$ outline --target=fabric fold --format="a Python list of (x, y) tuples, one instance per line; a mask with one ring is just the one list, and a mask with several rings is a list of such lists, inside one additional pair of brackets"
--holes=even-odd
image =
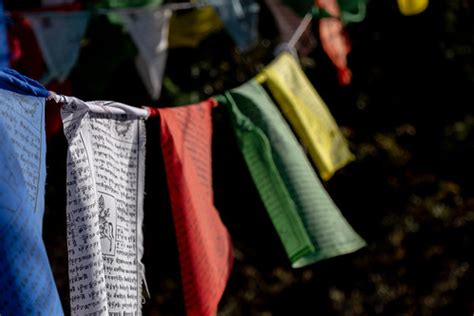
[(9, 68), (0, 69), (0, 89), (2, 89), (14, 92), (20, 94), (39, 97), (48, 97), (49, 93), (43, 85), (36, 81), (19, 73), (15, 70)]
[(288, 53), (282, 53), (275, 61), (265, 68), (260, 76), (260, 80), (266, 83), (276, 101), (298, 136), (302, 144), (308, 151), (323, 180), (329, 180), (336, 171), (352, 161), (354, 157), (350, 151), (347, 142), (326, 105), (305, 75), (297, 61)]
[(245, 160), (261, 197), (287, 252), (293, 267), (298, 268), (325, 259), (353, 252), (365, 246), (365, 242), (349, 225), (320, 182), (304, 152), (284, 119), (265, 91), (256, 81), (253, 80), (229, 92), (219, 100), (226, 105), (229, 111), (237, 139)]
[(69, 144), (67, 160), (67, 238), (69, 269), (70, 301), (72, 315), (111, 315), (118, 314), (141, 315), (142, 287), (144, 272), (141, 260), (143, 253), (143, 235), (142, 231), (145, 149), (146, 134), (141, 114), (144, 110), (135, 109), (129, 106), (114, 102), (102, 101), (86, 102), (70, 97), (53, 96), (59, 101), (64, 102), (61, 113), (63, 121), (64, 132)]
[[(28, 95), (24, 90), (24, 80), (19, 87), (21, 94), (13, 90), (11, 85), (6, 91), (3, 85), (5, 70), (1, 70), (0, 84), (0, 228), (0, 286), (2, 298), (0, 302), (0, 315), (63, 315), (61, 304), (42, 237), (46, 170), (46, 146), (44, 120), (44, 97)], [(16, 79), (18, 74), (13, 72)]]
[(214, 105), (213, 101), (209, 100), (198, 104), (173, 108), (158, 108), (161, 125), (161, 143), (178, 245), (184, 296), (187, 315), (191, 316), (216, 315), (218, 303), (223, 293), (232, 268), (233, 255), (231, 238), (214, 205), (213, 196), (211, 154), (212, 126), (211, 112)]

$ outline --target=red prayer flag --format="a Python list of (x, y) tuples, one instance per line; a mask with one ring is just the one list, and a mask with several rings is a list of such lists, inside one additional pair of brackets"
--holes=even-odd
[(216, 103), (211, 99), (194, 105), (172, 108), (166, 108), (158, 109), (161, 123), (161, 143), (178, 245), (185, 303), (187, 315), (216, 315), (218, 303), (224, 291), (232, 266), (233, 261), (232, 244), (229, 233), (223, 224), (213, 202), (211, 153), (212, 125), (211, 112)]
[(326, 53), (338, 70), (338, 77), (341, 85), (347, 85), (351, 83), (352, 74), (347, 65), (347, 56), (351, 49), (350, 41), (342, 23), (340, 19), (340, 8), (336, 0), (316, 0), (316, 4), (321, 8), (326, 10), (331, 16), (331, 17), (320, 18), (319, 28), (321, 44)]

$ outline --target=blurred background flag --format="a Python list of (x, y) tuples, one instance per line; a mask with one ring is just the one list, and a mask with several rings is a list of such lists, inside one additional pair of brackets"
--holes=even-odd
[(162, 83), (162, 78), (165, 70), (167, 57), (168, 43), (169, 20), (172, 13), (169, 9), (162, 9), (142, 8), (134, 10), (122, 10), (119, 14), (127, 29), (138, 49), (139, 55), (135, 60), (137, 69), (150, 95), (153, 99), (157, 99), (160, 95)]
[(408, 16), (410, 15), (414, 15), (418, 14), (422, 12), (428, 7), (429, 1), (430, 0), (397, 0), (399, 8), (401, 13)]
[(211, 5), (215, 8), (223, 22), (227, 31), (241, 52), (246, 52), (256, 46), (258, 37), (258, 18), (260, 7), (256, 1), (252, 0), (201, 0), (202, 3)]
[(65, 80), (74, 66), (79, 56), (81, 41), (86, 30), (90, 17), (90, 13), (85, 11), (78, 11), (74, 12), (53, 12), (31, 13), (27, 15), (38, 42), (40, 48), (45, 62), (47, 66), (48, 72), (42, 79), (43, 83), (55, 79), (61, 81)]
[(219, 31), (223, 28), (223, 24), (213, 7), (202, 7), (191, 11), (179, 14), (173, 14), (170, 20), (169, 48), (190, 47), (195, 48), (207, 37), (211, 34)]
[(319, 8), (323, 9), (330, 14), (330, 17), (324, 17), (320, 19), (319, 26), (320, 39), (324, 50), (338, 70), (338, 77), (340, 85), (349, 85), (352, 79), (352, 74), (347, 64), (347, 56), (351, 49), (349, 37), (344, 28), (344, 26), (340, 18), (340, 9), (337, 0), (315, 0)]

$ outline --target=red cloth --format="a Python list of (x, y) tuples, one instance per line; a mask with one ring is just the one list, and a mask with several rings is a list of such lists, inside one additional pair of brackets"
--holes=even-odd
[[(48, 140), (59, 132), (62, 128), (62, 119), (60, 113), (61, 105), (51, 100), (52, 101), (48, 101), (46, 105), (45, 116), (46, 136)], [(66, 80), (61, 83), (55, 80), (50, 83), (46, 86), (47, 89), (54, 92), (58, 94), (69, 95), (73, 95), (72, 84), (70, 80)]]
[(346, 85), (350, 84), (353, 75), (347, 65), (347, 56), (351, 49), (350, 41), (342, 23), (340, 19), (340, 9), (337, 0), (316, 0), (317, 6), (326, 10), (332, 17), (321, 18), (319, 25), (320, 40), (323, 48), (338, 70), (338, 77), (341, 85)]
[(223, 224), (213, 202), (211, 151), (212, 127), (211, 111), (215, 105), (215, 101), (209, 100), (197, 104), (181, 107), (159, 109), (161, 128), (161, 142), (177, 238), (186, 311), (188, 316), (199, 316), (216, 315), (218, 303), (223, 293), (231, 271), (233, 261), (232, 244), (229, 233)]
[(10, 23), (8, 29), (8, 37), (11, 54), (10, 55), (10, 66), (25, 75), (33, 79), (38, 80), (41, 78), (44, 73), (46, 68), (43, 60), (41, 51), (39, 47), (29, 21), (24, 17), (13, 12), (12, 17), (13, 23)]

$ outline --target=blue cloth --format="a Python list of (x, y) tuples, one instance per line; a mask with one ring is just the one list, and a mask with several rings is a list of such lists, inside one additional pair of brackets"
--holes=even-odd
[(258, 16), (260, 7), (255, 0), (202, 0), (202, 2), (213, 6), (216, 10), (223, 22), (226, 29), (238, 47), (243, 52), (247, 51), (256, 46), (258, 36)]
[(7, 39), (6, 26), (6, 20), (4, 12), (3, 4), (3, 0), (0, 0), (0, 68), (7, 67), (8, 67), (9, 63), (9, 48)]
[(0, 149), (0, 290), (0, 315), (64, 315), (42, 237), (46, 170), (45, 159), (46, 145), (44, 123), (44, 98), (19, 94), (11, 91), (0, 89)]
[(90, 19), (91, 13), (86, 11), (73, 11), (71, 12), (55, 12), (51, 13), (47, 12), (35, 13), (26, 14), (29, 20), (48, 69), (48, 74), (40, 80), (45, 84), (51, 80), (56, 79), (62, 82), (67, 78), (75, 65), (79, 57), (81, 45), (81, 41), (86, 30)]
[(43, 85), (34, 80), (22, 75), (16, 71), (12, 69), (8, 68), (4, 68), (0, 70), (0, 89), (8, 90), (14, 92), (21, 94), (26, 95), (41, 97), (46, 97), (50, 94)]

